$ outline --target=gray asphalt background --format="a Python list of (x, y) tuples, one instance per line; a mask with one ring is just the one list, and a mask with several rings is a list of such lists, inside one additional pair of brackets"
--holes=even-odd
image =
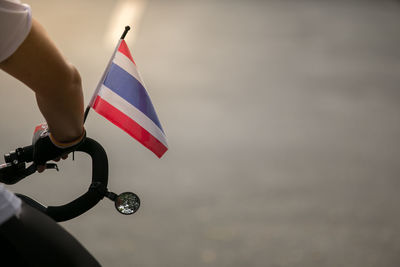
[[(108, 152), (110, 164), (110, 189), (118, 193), (131, 190), (141, 195), (142, 207), (134, 216), (119, 216), (108, 199), (80, 218), (61, 224), (71, 232), (106, 266), (219, 266), (327, 266), (400, 267), (400, 164), (400, 49), (400, 3), (396, 1), (171, 1), (149, 0), (135, 42), (130, 45), (129, 34), (127, 40), (168, 138), (170, 149), (161, 161), (119, 129), (92, 111), (86, 124), (88, 135), (102, 143)], [(35, 17), (41, 21), (67, 58), (77, 66), (83, 78), (87, 102), (112, 52), (103, 43), (103, 36), (114, 1), (43, 1), (30, 1)], [(1, 73), (0, 151), (6, 152), (17, 146), (29, 144), (34, 126), (43, 120), (36, 106), (32, 93), (21, 84)], [(69, 160), (60, 164), (61, 172), (49, 171), (9, 188), (30, 195), (49, 205), (62, 204), (86, 191), (89, 183), (90, 161), (85, 155), (77, 155), (75, 163)]]

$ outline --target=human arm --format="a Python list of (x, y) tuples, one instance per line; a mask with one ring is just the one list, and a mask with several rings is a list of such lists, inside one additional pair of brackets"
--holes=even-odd
[(83, 130), (83, 114), (84, 110), (81, 80), (80, 76), (76, 68), (66, 61), (49, 37), (44, 29), (37, 21), (33, 19), (30, 32), (25, 40), (13, 54), (4, 61), (0, 63), (0, 68), (25, 84), (34, 91), (39, 108), (46, 120), (52, 135), (57, 142), (66, 143), (71, 142), (82, 136)]

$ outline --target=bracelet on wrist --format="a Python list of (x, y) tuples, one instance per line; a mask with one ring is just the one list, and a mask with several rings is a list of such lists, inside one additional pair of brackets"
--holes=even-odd
[(50, 131), (49, 136), (49, 137), (52, 143), (56, 146), (60, 148), (66, 148), (71, 147), (80, 143), (85, 136), (86, 135), (86, 131), (84, 128), (83, 131), (81, 135), (76, 139), (72, 141), (67, 142), (63, 142), (57, 141), (51, 133)]

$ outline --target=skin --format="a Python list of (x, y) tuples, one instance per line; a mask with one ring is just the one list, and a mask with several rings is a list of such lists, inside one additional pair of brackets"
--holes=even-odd
[[(82, 135), (84, 130), (83, 125), (84, 104), (81, 80), (79, 73), (76, 68), (65, 59), (55, 45), (51, 40), (45, 30), (37, 21), (33, 19), (31, 30), (27, 37), (17, 50), (8, 58), (4, 61), (0, 63), (0, 68), (25, 84), (34, 91), (38, 106), (45, 119), (54, 138), (60, 142), (70, 142), (75, 140)], [(39, 166), (39, 172), (43, 171), (45, 167)]]

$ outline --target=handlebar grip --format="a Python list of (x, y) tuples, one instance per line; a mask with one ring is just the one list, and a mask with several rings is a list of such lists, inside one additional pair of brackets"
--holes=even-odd
[(22, 148), (23, 150), (23, 162), (24, 160), (27, 164), (28, 163), (33, 161), (33, 156), (34, 146), (32, 145), (28, 146), (26, 146)]

